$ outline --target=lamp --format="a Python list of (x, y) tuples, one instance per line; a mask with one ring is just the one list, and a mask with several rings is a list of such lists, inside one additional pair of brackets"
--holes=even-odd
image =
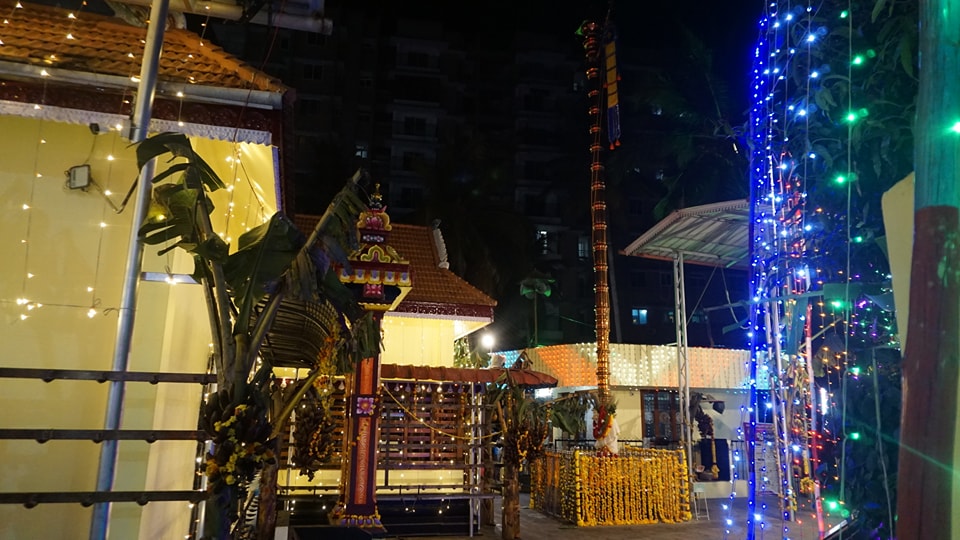
[(76, 166), (70, 167), (66, 173), (67, 179), (67, 187), (71, 189), (85, 189), (89, 187), (91, 180), (90, 165), (78, 165)]

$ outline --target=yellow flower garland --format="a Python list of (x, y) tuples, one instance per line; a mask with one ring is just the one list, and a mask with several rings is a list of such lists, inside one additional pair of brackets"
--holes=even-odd
[(690, 480), (686, 472), (684, 450), (628, 449), (616, 457), (593, 452), (548, 452), (531, 467), (531, 507), (535, 508), (581, 526), (646, 524), (655, 522), (676, 523), (690, 520)]

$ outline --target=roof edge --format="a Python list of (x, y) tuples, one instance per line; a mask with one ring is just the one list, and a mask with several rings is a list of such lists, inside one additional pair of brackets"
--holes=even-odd
[[(282, 92), (225, 88), (191, 84), (158, 81), (156, 89), (157, 95), (192, 102), (241, 106), (265, 109), (280, 109), (282, 104)], [(8, 76), (40, 81), (50, 81), (135, 91), (138, 87), (138, 83), (129, 78), (119, 76), (77, 71), (51, 67), (45, 67), (0, 60), (0, 76)], [(178, 93), (182, 93), (183, 97), (179, 97)]]

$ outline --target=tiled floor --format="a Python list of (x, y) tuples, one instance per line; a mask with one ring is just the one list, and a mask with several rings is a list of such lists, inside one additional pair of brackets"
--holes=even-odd
[[(731, 507), (726, 499), (707, 499), (710, 519), (706, 519), (706, 512), (701, 508), (701, 518), (678, 524), (657, 524), (599, 527), (579, 527), (559, 521), (529, 508), (527, 496), (523, 496), (521, 514), (521, 540), (590, 540), (647, 538), (665, 540), (746, 539), (746, 499), (737, 499)], [(793, 540), (816, 540), (820, 538), (815, 517), (807, 512), (800, 512), (799, 521), (783, 522), (777, 511), (777, 498), (766, 495), (758, 500), (758, 506), (766, 505), (763, 515), (765, 526), (756, 530), (756, 540), (774, 540), (786, 538)], [(499, 539), (501, 534), (499, 527), (488, 526), (482, 528), (479, 535), (473, 538), (488, 539)], [(431, 540), (464, 540), (467, 536), (431, 537)], [(838, 519), (827, 516), (825, 528), (837, 523)], [(499, 499), (495, 502), (499, 509)]]

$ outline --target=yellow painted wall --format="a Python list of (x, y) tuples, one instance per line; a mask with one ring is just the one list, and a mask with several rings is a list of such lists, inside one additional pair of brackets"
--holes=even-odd
[[(6, 367), (38, 367), (106, 370), (111, 369), (132, 207), (117, 215), (97, 190), (67, 190), (64, 172), (73, 165), (90, 164), (94, 181), (113, 193), (112, 200), (118, 205), (137, 174), (133, 149), (115, 132), (93, 135), (86, 126), (4, 116), (0, 120), (0, 147), (5, 148), (0, 170), (0, 340), (6, 346), (0, 364)], [(141, 283), (129, 369), (201, 373), (206, 369), (210, 338), (201, 289), (197, 286)], [(218, 195), (215, 228), (231, 239), (267, 218), (275, 209), (273, 153), (269, 147), (197, 140), (195, 147), (233, 189)], [(102, 428), (108, 386), (91, 382), (0, 379), (1, 426), (9, 428)], [(100, 447), (89, 441), (0, 441), (0, 458), (5, 464), (3, 492), (94, 490)], [(115, 490), (191, 488), (197, 445), (192, 442), (147, 443), (131, 441), (121, 443)], [(131, 429), (196, 429), (200, 385), (127, 384), (123, 427)], [(87, 538), (91, 510), (78, 504), (45, 504), (29, 510), (16, 505), (0, 505), (0, 539), (49, 538)], [(186, 503), (152, 503), (144, 507), (126, 503), (113, 505), (110, 538), (184, 538), (190, 516)], [(143, 259), (144, 271), (189, 271), (188, 258), (174, 254), (158, 257), (150, 249)], [(225, 159), (239, 155), (243, 165)]]
[[(405, 491), (409, 489), (426, 493), (436, 492), (440, 493), (461, 492), (463, 488), (463, 469), (441, 469), (431, 470), (409, 469), (400, 470), (396, 469), (389, 471), (389, 485), (391, 489), (378, 488), (378, 493), (385, 494), (399, 494), (401, 490)], [(299, 474), (295, 468), (290, 470), (281, 470), (278, 477), (278, 485), (289, 487), (319, 487), (321, 493), (337, 494), (340, 480), (340, 471), (336, 469), (327, 469), (318, 471), (311, 482), (306, 476)], [(377, 470), (377, 486), (386, 486), (386, 473), (382, 470)], [(424, 486), (449, 486), (428, 488)]]
[(456, 321), (444, 319), (436, 319), (389, 313), (384, 316), (382, 324), (384, 345), (380, 361), (386, 364), (419, 365), (452, 367), (454, 357), (455, 327)]

